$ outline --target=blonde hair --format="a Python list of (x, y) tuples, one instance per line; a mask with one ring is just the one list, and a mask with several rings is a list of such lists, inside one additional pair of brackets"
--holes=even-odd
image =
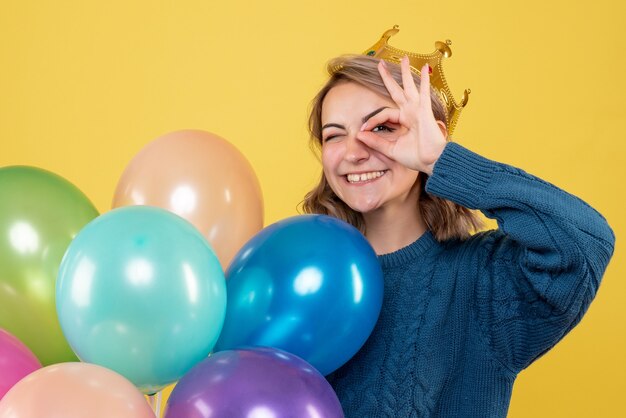
[[(388, 98), (392, 99), (377, 69), (378, 59), (362, 55), (346, 55), (331, 60), (328, 64), (329, 79), (312, 101), (309, 119), (310, 145), (314, 152), (319, 153), (322, 147), (321, 118), (323, 102), (328, 92), (337, 85), (343, 82), (354, 82)], [(420, 172), (417, 180), (420, 184), (419, 198), (416, 206), (429, 229), (437, 240), (464, 239), (482, 227), (482, 221), (476, 213), (451, 201), (428, 194), (424, 189), (428, 176)], [(365, 225), (362, 214), (350, 208), (333, 192), (322, 171), (321, 178), (317, 186), (306, 195), (302, 203), (303, 212), (330, 215), (349, 223), (365, 233)], [(446, 112), (436, 92), (431, 89), (431, 101), (435, 119), (447, 123)], [(387, 67), (396, 81), (402, 86), (401, 70), (398, 65), (388, 63)], [(416, 74), (412, 73), (415, 82), (419, 87), (420, 79)]]

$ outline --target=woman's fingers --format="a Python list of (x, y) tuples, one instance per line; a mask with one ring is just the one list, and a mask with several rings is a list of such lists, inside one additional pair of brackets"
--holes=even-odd
[(381, 59), (378, 65), (378, 69), (384, 84), (390, 94), (392, 98), (396, 104), (400, 105), (406, 102), (406, 98), (403, 90), (400, 86), (390, 74), (386, 67), (385, 61)]
[(373, 132), (369, 131), (362, 131), (357, 134), (357, 139), (363, 142), (367, 146), (372, 149), (381, 153), (389, 158), (394, 159), (393, 154), (393, 150), (395, 146), (395, 141), (391, 141), (384, 139), (380, 138), (380, 136)]
[(390, 108), (386, 108), (381, 111), (368, 119), (361, 127), (360, 130), (363, 131), (370, 130), (375, 127), (379, 125), (385, 124), (386, 122), (390, 122), (396, 124), (400, 124), (400, 109)]
[[(361, 128), (355, 137), (369, 147), (381, 153), (391, 159), (395, 159), (394, 155), (397, 139), (396, 135), (385, 132), (372, 132), (372, 129), (382, 125), (395, 125), (399, 124), (400, 114), (400, 109), (394, 108), (386, 108), (370, 118)], [(402, 131), (396, 131), (399, 133)]]
[(421, 69), (420, 78), (420, 90), (419, 94), (420, 98), (420, 103), (425, 107), (432, 109), (430, 91), (430, 76), (429, 78), (430, 69), (429, 65), (425, 64)]
[(410, 100), (417, 101), (419, 100), (419, 93), (414, 80), (410, 69), (410, 65), (408, 57), (404, 56), (401, 61), (401, 70), (403, 86), (405, 96)]

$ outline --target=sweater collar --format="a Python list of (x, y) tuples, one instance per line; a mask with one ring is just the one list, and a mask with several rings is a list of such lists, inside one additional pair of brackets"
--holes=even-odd
[(383, 268), (391, 268), (403, 265), (409, 263), (422, 255), (438, 243), (430, 231), (425, 231), (417, 240), (405, 247), (390, 253), (379, 255), (378, 258)]

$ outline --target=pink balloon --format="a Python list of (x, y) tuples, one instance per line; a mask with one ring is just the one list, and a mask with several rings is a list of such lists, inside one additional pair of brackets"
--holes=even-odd
[(113, 371), (97, 365), (86, 363), (60, 363), (37, 370), (21, 380), (0, 401), (0, 418), (108, 418), (112, 417), (135, 418), (156, 418), (145, 398), (130, 381)]
[(30, 350), (21, 341), (11, 334), (0, 328), (0, 399), (19, 381), (26, 376), (37, 369), (41, 368), (40, 362)]

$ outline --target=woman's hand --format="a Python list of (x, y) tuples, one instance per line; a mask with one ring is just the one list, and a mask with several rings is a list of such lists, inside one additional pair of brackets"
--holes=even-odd
[[(431, 105), (429, 71), (427, 64), (421, 70), (421, 83), (419, 91), (412, 77), (408, 58), (404, 57), (401, 62), (403, 88), (398, 84), (388, 71), (383, 60), (380, 61), (378, 68), (383, 81), (398, 109), (385, 109), (369, 119), (361, 128), (357, 138), (371, 148), (398, 162), (411, 169), (430, 175), (437, 160), (443, 151), (446, 144), (445, 131), (445, 125), (435, 120)], [(398, 136), (390, 139), (379, 136), (371, 130), (386, 123), (400, 124), (403, 129), (397, 129)]]

